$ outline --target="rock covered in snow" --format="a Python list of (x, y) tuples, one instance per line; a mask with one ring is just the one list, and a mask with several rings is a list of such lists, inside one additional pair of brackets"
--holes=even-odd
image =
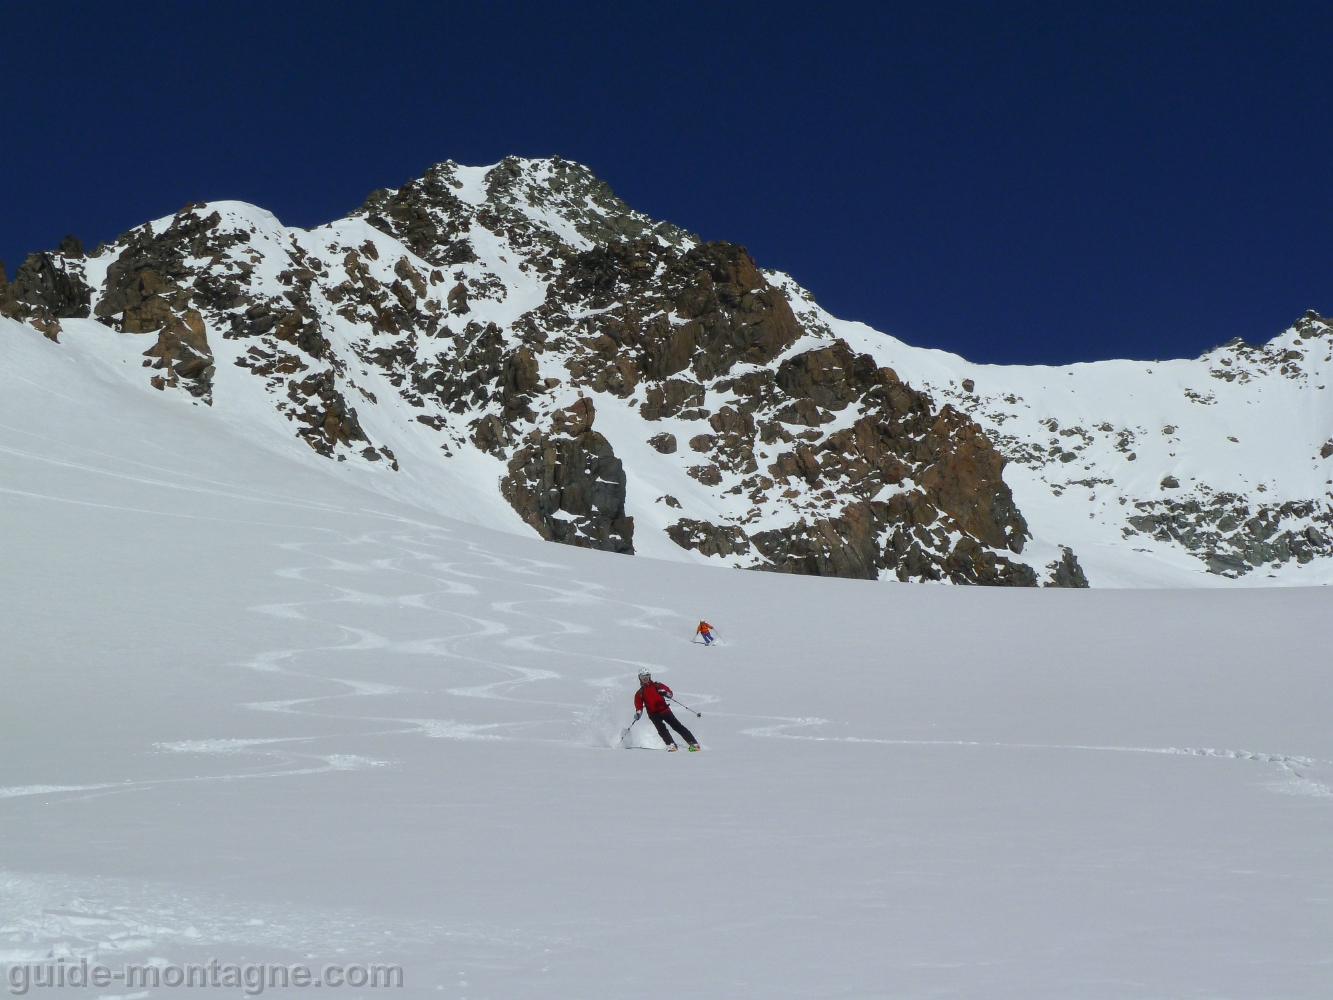
[[(762, 270), (740, 245), (699, 239), (629, 208), (584, 167), (565, 161), (508, 159), (489, 169), (441, 163), (398, 189), (375, 191), (350, 217), (307, 231), (286, 228), (265, 211), (239, 203), (193, 203), (85, 255), (76, 240), (28, 258), (9, 285), (0, 277), (0, 312), (55, 338), (63, 328), (109, 336), (144, 368), (148, 387), (181, 395), (276, 442), (283, 435), (391, 494), (410, 493), (450, 514), (575, 545), (791, 573), (1011, 585), (1087, 586), (1167, 581), (1138, 567), (1167, 564), (1176, 583), (1200, 574), (1216, 581), (1325, 562), (1331, 556), (1327, 484), (1333, 440), (1323, 389), (1330, 326), (1313, 313), (1264, 348), (1233, 342), (1193, 362), (1109, 362), (1058, 369), (981, 367), (830, 317), (789, 276)], [(1279, 466), (1262, 442), (1278, 432), (1310, 456)]]

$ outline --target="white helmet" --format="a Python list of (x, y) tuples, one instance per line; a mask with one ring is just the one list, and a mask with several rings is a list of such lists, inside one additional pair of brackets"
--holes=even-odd
[(638, 678), (641, 684), (645, 682), (651, 681), (651, 674), (647, 668), (639, 670)]

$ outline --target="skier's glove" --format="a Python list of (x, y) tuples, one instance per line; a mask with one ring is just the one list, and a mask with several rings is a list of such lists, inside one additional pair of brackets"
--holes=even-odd
[(637, 722), (641, 717), (642, 713), (640, 710), (638, 713), (637, 711), (635, 715), (633, 721)]

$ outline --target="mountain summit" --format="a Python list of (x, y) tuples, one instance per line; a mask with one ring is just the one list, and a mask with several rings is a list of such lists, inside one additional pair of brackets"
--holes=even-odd
[(131, 389), (162, 393), (164, 420), (175, 406), (203, 405), (249, 439), (451, 517), (584, 547), (793, 573), (1028, 586), (1117, 586), (1327, 582), (1333, 575), (1333, 414), (1324, 392), (1331, 356), (1330, 324), (1311, 312), (1262, 348), (1235, 341), (1194, 360), (1032, 367), (979, 366), (831, 317), (788, 275), (760, 268), (742, 246), (700, 239), (631, 209), (585, 167), (559, 159), (509, 159), (485, 169), (442, 163), (399, 188), (375, 190), (349, 217), (309, 230), (289, 229), (264, 210), (238, 202), (194, 203), (86, 253), (76, 238), (26, 259), (9, 284), (0, 268), (0, 313), (5, 336), (47, 336), (55, 349), (94, 352)]

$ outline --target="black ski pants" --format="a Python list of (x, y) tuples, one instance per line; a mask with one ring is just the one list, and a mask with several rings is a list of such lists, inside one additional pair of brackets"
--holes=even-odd
[(668, 746), (674, 745), (674, 741), (667, 728), (668, 725), (673, 729), (690, 745), (696, 745), (697, 742), (690, 731), (677, 719), (670, 709), (663, 714), (649, 713), (649, 718), (653, 723), (662, 739)]

